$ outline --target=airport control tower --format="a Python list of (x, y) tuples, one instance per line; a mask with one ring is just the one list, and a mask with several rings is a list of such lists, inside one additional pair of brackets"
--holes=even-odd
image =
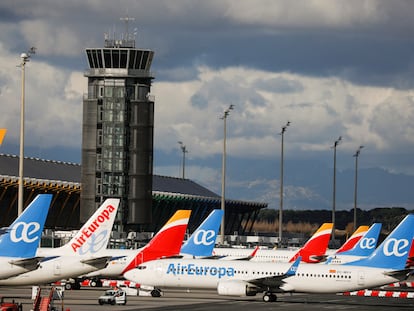
[(152, 50), (135, 48), (135, 35), (128, 34), (128, 22), (129, 18), (125, 18), (126, 26), (126, 31), (119, 40), (105, 34), (105, 46), (101, 48), (86, 48), (86, 54), (89, 68), (84, 74), (88, 79), (88, 93), (84, 95), (83, 104), (82, 165), (81, 178), (82, 186), (80, 208), (80, 219), (81, 223), (86, 221), (106, 198), (113, 197), (122, 199), (117, 221), (118, 231), (122, 231), (126, 228), (136, 229), (141, 224), (151, 223), (152, 204), (153, 142), (154, 114), (154, 100), (150, 93), (151, 84), (153, 76), (150, 70), (154, 54)]

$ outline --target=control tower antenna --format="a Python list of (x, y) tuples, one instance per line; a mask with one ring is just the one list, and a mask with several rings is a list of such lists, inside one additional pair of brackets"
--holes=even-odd
[(134, 21), (135, 19), (135, 18), (127, 16), (125, 17), (121, 17), (120, 20), (125, 22), (125, 30), (126, 28), (125, 36), (124, 40), (129, 41), (135, 39), (130, 35), (129, 30), (129, 21)]

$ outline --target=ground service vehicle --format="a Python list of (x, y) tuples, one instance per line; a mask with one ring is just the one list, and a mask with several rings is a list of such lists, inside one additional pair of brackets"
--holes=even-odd
[(0, 311), (22, 311), (22, 305), (21, 303), (17, 303), (13, 300), (10, 302), (6, 302), (4, 301), (4, 297), (1, 298), (0, 307)]
[(118, 304), (125, 305), (127, 301), (126, 294), (126, 292), (122, 290), (118, 289), (109, 289), (111, 290), (106, 290), (104, 294), (98, 298), (98, 303), (101, 305), (105, 304), (109, 304), (113, 305)]

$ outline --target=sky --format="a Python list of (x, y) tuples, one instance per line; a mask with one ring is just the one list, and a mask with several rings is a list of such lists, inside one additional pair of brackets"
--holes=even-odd
[(154, 173), (181, 178), (183, 154), (177, 141), (182, 141), (188, 151), (185, 155), (185, 176), (220, 194), (224, 130), (223, 112), (231, 105), (235, 105), (226, 120), (226, 198), (268, 203), (270, 208), (280, 208), (281, 129), (287, 122), (291, 122), (284, 134), (284, 209), (328, 209), (332, 207), (333, 191), (334, 141), (343, 138), (336, 149), (336, 205), (338, 209), (350, 209), (354, 206), (356, 159), (354, 155), (359, 146), (364, 146), (358, 158), (358, 207), (366, 209), (387, 206), (400, 206), (414, 210), (414, 195), (411, 186), (414, 181), (414, 39), (414, 1), (356, 0), (341, 1), (331, 0), (208, 0), (98, 0), (67, 1), (45, 0), (2, 0), (0, 6), (0, 126), (8, 129), (0, 151), (18, 155), (21, 93), (21, 54), (34, 46), (36, 50), (25, 67), (25, 155), (38, 158), (81, 163), (82, 99), (87, 89), (85, 48), (103, 47), (105, 32), (119, 37), (126, 32), (126, 24), (119, 19), (127, 16), (134, 19), (128, 22), (129, 33), (135, 33), (136, 47), (152, 49), (155, 53), (152, 68), (155, 77), (151, 92), (155, 99)]

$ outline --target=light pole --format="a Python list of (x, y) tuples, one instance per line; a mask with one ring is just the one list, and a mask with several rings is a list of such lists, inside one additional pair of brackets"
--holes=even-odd
[(334, 166), (333, 171), (334, 169), (333, 176), (333, 199), (332, 212), (332, 216), (333, 230), (331, 236), (333, 242), (335, 239), (335, 211), (336, 205), (335, 207), (336, 201), (336, 148), (339, 144), (341, 142), (342, 138), (340, 135), (339, 138), (335, 141), (333, 146), (332, 146), (334, 149)]
[(224, 130), (223, 141), (223, 145), (222, 166), (222, 185), (221, 206), (221, 210), (223, 210), (223, 215), (221, 225), (220, 238), (221, 244), (224, 244), (225, 228), (225, 195), (226, 163), (226, 134), (227, 136), (226, 122), (227, 118), (230, 113), (230, 111), (234, 109), (234, 105), (232, 103), (224, 112), (222, 116), (219, 118), (224, 121), (224, 125), (223, 130)]
[(284, 134), (287, 128), (290, 124), (290, 121), (288, 121), (285, 126), (282, 127), (282, 130), (280, 134), (281, 136), (281, 157), (280, 178), (280, 198), (279, 219), (279, 243), (282, 243), (282, 236), (283, 216), (283, 188), (284, 168)]
[(24, 147), (24, 132), (25, 110), (25, 67), (26, 63), (30, 60), (31, 55), (35, 53), (36, 48), (32, 46), (27, 53), (22, 53), (20, 57), (21, 57), (21, 62), (20, 66), (22, 70), (22, 76), (21, 99), (21, 103), (20, 126), (20, 142), (19, 165), (19, 175), (18, 198), (18, 216), (23, 212), (23, 208), (24, 190), (23, 185), (24, 181), (23, 179)]
[(188, 151), (186, 147), (183, 143), (182, 141), (178, 141), (178, 145), (179, 144), (183, 154), (182, 163), (182, 179), (186, 178), (185, 177), (185, 154), (189, 152)]
[(358, 158), (361, 150), (364, 146), (361, 145), (356, 151), (354, 155), (353, 155), (355, 158), (355, 172), (354, 191), (354, 212), (353, 227), (355, 233), (356, 227), (356, 222), (357, 215), (356, 217), (357, 203), (357, 189), (358, 171)]

